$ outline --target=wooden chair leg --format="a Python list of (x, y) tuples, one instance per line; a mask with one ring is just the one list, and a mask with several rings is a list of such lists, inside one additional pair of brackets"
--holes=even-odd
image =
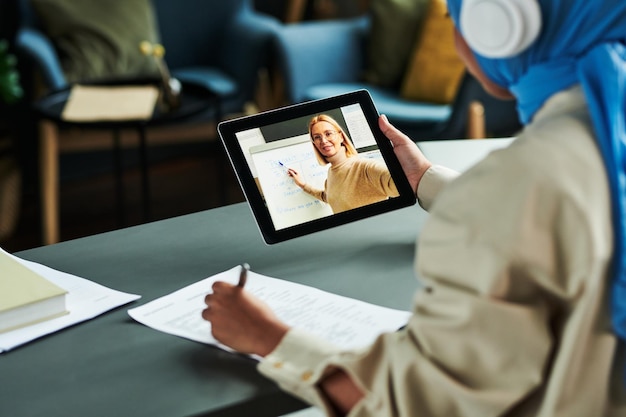
[(264, 68), (258, 71), (257, 81), (257, 85), (255, 97), (255, 103), (258, 111), (263, 111), (271, 109), (275, 107), (274, 99), (273, 95), (272, 84), (270, 80), (270, 74), (268, 68)]
[(485, 110), (483, 105), (478, 101), (472, 101), (468, 108), (467, 138), (472, 139), (486, 138), (485, 123)]
[(52, 121), (42, 120), (39, 125), (40, 131), (40, 177), (42, 236), (44, 245), (53, 244), (59, 242), (59, 160), (58, 129)]
[(294, 23), (302, 21), (307, 4), (307, 0), (289, 0), (287, 6), (285, 17), (285, 23)]

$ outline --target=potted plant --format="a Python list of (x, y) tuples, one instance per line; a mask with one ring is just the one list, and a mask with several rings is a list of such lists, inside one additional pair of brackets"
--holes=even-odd
[(19, 74), (16, 69), (17, 63), (15, 56), (9, 53), (9, 45), (7, 41), (3, 39), (0, 39), (0, 100), (7, 104), (12, 104), (21, 98), (23, 94), (22, 89), (20, 85)]
[(9, 51), (8, 41), (0, 39), (0, 110), (3, 114), (0, 114), (0, 243), (12, 234), (17, 223), (20, 203), (21, 179), (19, 168), (14, 156), (11, 131), (6, 113), (11, 105), (15, 103), (22, 97), (23, 93), (20, 83), (16, 59)]

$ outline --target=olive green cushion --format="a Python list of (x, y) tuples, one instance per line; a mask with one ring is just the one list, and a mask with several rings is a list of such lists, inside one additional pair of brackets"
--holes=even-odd
[(371, 27), (368, 39), (366, 71), (364, 77), (366, 81), (383, 87), (399, 88), (423, 17), (425, 15), (429, 0), (371, 0), (370, 6), (371, 20)]
[(142, 55), (139, 49), (139, 43), (144, 40), (155, 42), (159, 41), (156, 19), (150, 0), (31, 0), (33, 6), (46, 34), (50, 37), (58, 52), (65, 75), (69, 82), (109, 79), (122, 79), (144, 77), (157, 77), (158, 69), (153, 58)]

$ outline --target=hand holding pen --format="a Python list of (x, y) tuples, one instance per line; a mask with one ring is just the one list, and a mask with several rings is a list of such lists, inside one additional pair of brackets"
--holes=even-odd
[(306, 184), (306, 183), (300, 173), (296, 170), (292, 168), (288, 168), (283, 165), (283, 164), (279, 162), (282, 166), (286, 168), (286, 173), (291, 177), (292, 177), (295, 183), (298, 187), (303, 188)]
[(295, 169), (287, 167), (287, 166), (280, 161), (278, 161), (278, 164), (284, 169), (286, 174), (292, 177), (295, 175), (299, 175), (297, 171)]
[(267, 304), (255, 296), (251, 291), (242, 291), (246, 283), (250, 267), (246, 262), (240, 266), (239, 281), (235, 285), (222, 281), (215, 281), (212, 286), (212, 292), (206, 295), (205, 300), (206, 307), (202, 312), (202, 318), (211, 323), (211, 334), (219, 342), (239, 352), (264, 356), (273, 350), (289, 329), (287, 325), (279, 319)]

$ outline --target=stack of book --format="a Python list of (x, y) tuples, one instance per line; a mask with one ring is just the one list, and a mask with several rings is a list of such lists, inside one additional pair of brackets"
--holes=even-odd
[(67, 291), (28, 268), (7, 252), (0, 250), (0, 333), (9, 331), (67, 314), (66, 299)]

